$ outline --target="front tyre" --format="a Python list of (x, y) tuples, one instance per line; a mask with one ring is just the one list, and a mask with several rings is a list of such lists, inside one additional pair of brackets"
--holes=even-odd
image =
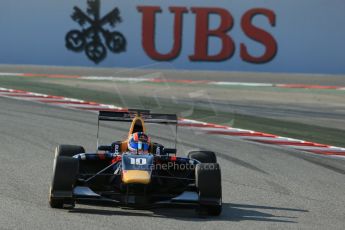
[(220, 167), (218, 163), (201, 163), (196, 166), (195, 174), (196, 186), (199, 192), (199, 196), (200, 210), (205, 210), (209, 215), (216, 216), (220, 216), (222, 209), (222, 193), (221, 176), (221, 172)]
[(54, 159), (53, 173), (53, 177), (49, 197), (49, 203), (52, 208), (63, 208), (65, 204), (70, 204), (73, 208), (74, 204), (73, 195), (73, 190), (77, 177), (79, 169), (79, 163), (78, 159), (73, 158), (64, 156), (59, 156)]

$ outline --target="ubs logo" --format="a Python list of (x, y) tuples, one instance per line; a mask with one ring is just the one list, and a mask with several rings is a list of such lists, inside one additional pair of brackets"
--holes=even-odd
[(87, 57), (92, 61), (97, 64), (106, 58), (107, 54), (107, 48), (114, 53), (125, 52), (127, 43), (126, 39), (121, 32), (110, 30), (116, 27), (117, 24), (122, 22), (119, 9), (115, 8), (103, 17), (100, 16), (100, 0), (87, 0), (87, 4), (88, 6), (86, 12), (82, 11), (79, 7), (75, 6), (71, 18), (83, 28), (80, 30), (72, 30), (67, 33), (65, 38), (66, 44), (66, 48), (75, 52), (80, 52), (84, 51)]

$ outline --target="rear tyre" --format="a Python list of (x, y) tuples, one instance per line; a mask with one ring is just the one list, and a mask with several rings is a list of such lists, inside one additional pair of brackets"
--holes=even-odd
[(221, 172), (220, 167), (218, 163), (201, 163), (196, 166), (195, 176), (196, 182), (196, 186), (199, 192), (200, 210), (205, 210), (209, 215), (216, 216), (220, 216), (222, 209), (222, 195), (221, 176)]
[(73, 192), (73, 188), (76, 181), (79, 168), (79, 163), (78, 159), (73, 158), (64, 156), (59, 156), (54, 159), (53, 177), (49, 197), (49, 203), (52, 208), (63, 208), (64, 204), (68, 204), (74, 207)]
[(215, 153), (211, 151), (192, 151), (188, 153), (188, 158), (197, 160), (201, 162), (202, 163), (217, 163), (217, 159)]
[(85, 153), (85, 151), (84, 147), (80, 146), (72, 145), (58, 145), (55, 150), (55, 157), (62, 156), (71, 157), (77, 154), (81, 153)]

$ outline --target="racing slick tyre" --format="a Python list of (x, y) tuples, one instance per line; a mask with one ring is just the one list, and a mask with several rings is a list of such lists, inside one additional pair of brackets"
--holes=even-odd
[(55, 157), (62, 156), (71, 157), (77, 154), (81, 153), (85, 153), (85, 149), (81, 146), (69, 145), (58, 145), (55, 150)]
[(79, 160), (74, 158), (63, 156), (59, 156), (54, 159), (53, 173), (53, 177), (49, 197), (49, 203), (52, 208), (63, 208), (64, 204), (68, 204), (74, 207), (73, 193), (73, 189), (77, 176), (79, 169)]
[(188, 153), (188, 158), (197, 160), (201, 162), (202, 163), (217, 163), (217, 159), (215, 153), (211, 151), (192, 151)]
[(220, 167), (218, 163), (201, 163), (196, 166), (195, 174), (196, 186), (199, 192), (199, 200), (200, 206), (199, 213), (204, 211), (208, 214), (214, 216), (220, 216), (222, 209), (222, 195), (221, 176), (221, 172)]

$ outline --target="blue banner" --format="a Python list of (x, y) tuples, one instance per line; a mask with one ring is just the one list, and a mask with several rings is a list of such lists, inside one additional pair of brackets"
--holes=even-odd
[(54, 65), (70, 66), (111, 67), (139, 67), (157, 63), (167, 63), (177, 69), (239, 71), (345, 74), (345, 0), (313, 0), (299, 1), (253, 0), (231, 1), (193, 0), (188, 1), (176, 0), (149, 0), (145, 1), (133, 0), (52, 0), (48, 1), (40, 0), (23, 1), (17, 0), (2, 0), (0, 11), (0, 64)]

